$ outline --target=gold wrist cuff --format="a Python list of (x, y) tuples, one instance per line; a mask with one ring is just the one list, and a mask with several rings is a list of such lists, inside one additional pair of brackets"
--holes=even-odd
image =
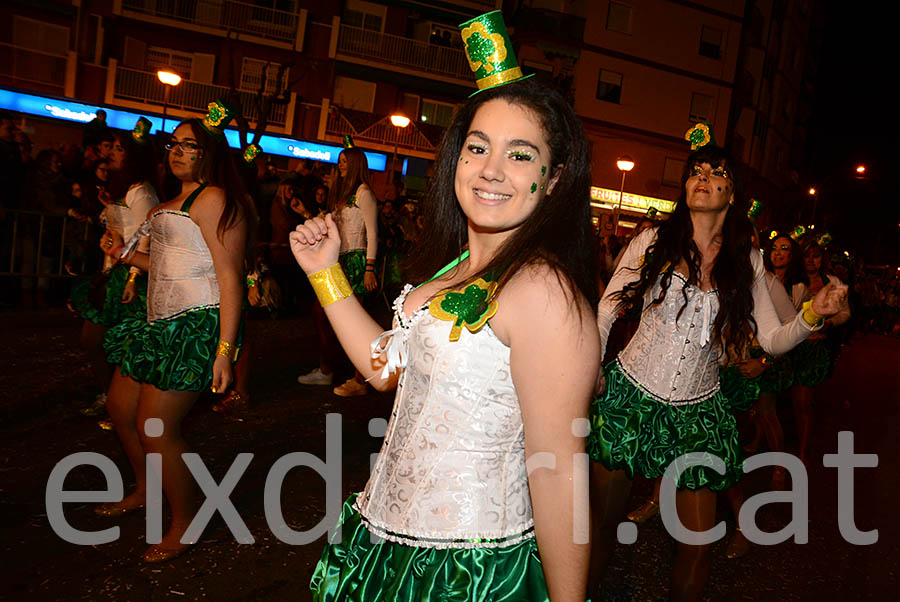
[(139, 272), (130, 272), (129, 276), (127, 280), (128, 283), (134, 283), (140, 274)]
[(812, 300), (809, 300), (803, 303), (803, 319), (809, 326), (814, 327), (821, 325), (824, 320), (824, 318), (816, 313), (812, 308)]
[(216, 352), (216, 356), (223, 356), (229, 359), (233, 362), (237, 361), (238, 351), (239, 353), (239, 348), (225, 341), (220, 340)]
[(339, 263), (337, 263), (329, 267), (309, 275), (308, 278), (313, 288), (322, 307), (353, 295), (353, 291)]

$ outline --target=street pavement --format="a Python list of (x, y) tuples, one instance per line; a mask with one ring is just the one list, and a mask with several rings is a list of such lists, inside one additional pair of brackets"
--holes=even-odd
[[(108, 520), (94, 515), (90, 503), (65, 503), (65, 517), (75, 529), (96, 530), (119, 526), (118, 540), (93, 547), (67, 543), (50, 527), (45, 500), (48, 477), (56, 464), (74, 452), (96, 452), (113, 460), (122, 472), (126, 490), (134, 484), (114, 434), (98, 429), (95, 421), (78, 413), (97, 394), (78, 345), (80, 321), (65, 309), (0, 312), (0, 332), (5, 333), (0, 355), (0, 600), (309, 600), (308, 583), (326, 537), (305, 545), (290, 545), (279, 540), (268, 525), (263, 504), (266, 477), (277, 460), (292, 452), (306, 452), (326, 460), (326, 414), (341, 415), (340, 448), (341, 478), (341, 498), (364, 487), (371, 460), (382, 440), (369, 434), (369, 420), (389, 417), (392, 395), (376, 393), (346, 400), (333, 395), (328, 387), (299, 386), (295, 377), (317, 365), (317, 343), (311, 320), (305, 315), (275, 320), (260, 315), (248, 321), (247, 334), (253, 358), (252, 409), (238, 417), (225, 417), (209, 411), (215, 396), (203, 395), (184, 423), (184, 434), (218, 483), (241, 452), (254, 457), (229, 497), (255, 541), (240, 545), (218, 513), (210, 522), (199, 544), (182, 558), (159, 565), (144, 565), (139, 558), (145, 549), (143, 513)], [(755, 546), (746, 557), (731, 561), (724, 556), (727, 538), (713, 545), (713, 565), (705, 599), (715, 601), (772, 600), (820, 602), (824, 600), (895, 600), (897, 595), (900, 530), (896, 521), (900, 479), (895, 463), (900, 453), (900, 339), (868, 335), (856, 337), (841, 355), (834, 377), (818, 392), (810, 471), (808, 543)], [(602, 585), (600, 601), (653, 601), (665, 599), (674, 546), (658, 517), (640, 526), (636, 544), (618, 546)], [(839, 431), (853, 431), (856, 454), (878, 454), (878, 467), (855, 469), (853, 520), (860, 531), (879, 530), (876, 544), (859, 546), (844, 541), (838, 523), (838, 470), (822, 466), (822, 456), (837, 451)], [(287, 473), (279, 496), (285, 523), (296, 532), (327, 525), (325, 481), (312, 469), (299, 467)], [(64, 482), (67, 490), (103, 490), (105, 482), (98, 468), (83, 467), (72, 470)], [(766, 531), (780, 530), (790, 519), (788, 504), (769, 504), (760, 511), (759, 525)], [(748, 497), (765, 491), (771, 471), (759, 468), (743, 480)], [(789, 402), (779, 405), (790, 451), (795, 441)], [(630, 506), (638, 506), (650, 491), (649, 482), (636, 482)], [(726, 522), (730, 537), (735, 522), (721, 497), (717, 518)]]

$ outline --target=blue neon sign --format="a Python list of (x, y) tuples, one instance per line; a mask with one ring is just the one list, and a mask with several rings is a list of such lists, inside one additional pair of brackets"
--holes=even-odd
[[(158, 116), (78, 103), (72, 101), (17, 92), (0, 87), (0, 108), (27, 114), (64, 120), (86, 123), (95, 118), (97, 109), (102, 108), (107, 112), (106, 122), (111, 127), (122, 130), (131, 130), (139, 117), (144, 116), (151, 121), (151, 133), (158, 133), (163, 128), (163, 118)], [(342, 146), (263, 134), (259, 143), (265, 153), (294, 158), (307, 158), (336, 165)], [(387, 166), (387, 155), (377, 152), (365, 151), (369, 170), (384, 171)], [(226, 129), (226, 138), (231, 148), (239, 148), (239, 131), (232, 129)], [(180, 118), (166, 117), (165, 130), (171, 134), (180, 122)]]

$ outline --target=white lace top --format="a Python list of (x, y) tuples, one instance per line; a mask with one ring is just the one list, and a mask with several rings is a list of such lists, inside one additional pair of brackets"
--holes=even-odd
[(199, 227), (189, 216), (188, 212), (165, 209), (156, 212), (142, 229), (150, 234), (150, 263), (147, 299), (147, 322), (173, 317), (190, 310), (219, 306), (220, 292), (211, 255)]
[(424, 306), (407, 319), (401, 308), (412, 287), (408, 284), (394, 303), (394, 327), (373, 343), (373, 355), (387, 354), (388, 368), (401, 370), (395, 401), (383, 447), (364, 491), (357, 497), (356, 508), (369, 530), (383, 538), (409, 545), (440, 548), (503, 547), (533, 537), (533, 519), (526, 471), (523, 423), (517, 395), (510, 373), (510, 351), (487, 325), (474, 334), (464, 329), (456, 343), (449, 340), (452, 323), (434, 318)]
[(367, 234), (364, 216), (358, 201), (359, 197), (367, 195), (372, 203), (376, 202), (370, 189), (362, 184), (358, 189), (354, 198), (342, 207), (336, 216), (336, 222), (338, 226), (341, 240), (340, 253), (356, 250), (365, 250), (367, 246)]
[[(683, 278), (676, 272), (661, 304), (651, 304), (660, 291), (660, 279), (644, 296), (644, 308), (638, 330), (617, 360), (627, 378), (651, 397), (669, 405), (682, 405), (702, 402), (716, 393), (719, 387), (718, 364), (724, 356), (717, 341), (711, 340), (713, 324), (719, 308), (717, 290), (705, 292), (695, 285), (687, 286), (687, 305), (678, 317), (685, 300), (682, 291)], [(753, 314), (757, 327), (756, 337), (765, 352), (777, 355), (783, 354), (808, 337), (812, 330), (798, 312), (789, 323), (782, 325), (771, 300), (762, 259), (757, 252), (751, 250), (751, 261), (756, 276), (751, 292), (754, 304)], [(639, 279), (644, 254), (655, 239), (657, 229), (648, 229), (631, 242), (607, 287), (598, 309), (598, 324), (604, 353), (610, 328), (617, 316), (617, 300), (612, 296), (626, 285)]]
[[(122, 204), (116, 203), (110, 203), (102, 211), (100, 217), (107, 229), (117, 232), (126, 241), (131, 239), (145, 220), (147, 215), (152, 208), (159, 204), (159, 200), (153, 186), (146, 182), (131, 186), (128, 190)], [(115, 262), (115, 257), (104, 255), (104, 269), (112, 266)], [(149, 240), (145, 240), (137, 246), (139, 251), (146, 252), (149, 247)], [(132, 271), (138, 270), (135, 267)]]

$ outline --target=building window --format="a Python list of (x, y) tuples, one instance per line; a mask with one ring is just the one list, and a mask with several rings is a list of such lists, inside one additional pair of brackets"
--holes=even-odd
[(610, 1), (608, 11), (606, 28), (608, 30), (631, 35), (632, 29), (633, 8), (629, 5), (614, 1)]
[(69, 28), (14, 15), (12, 27), (12, 43), (17, 46), (61, 56), (66, 56), (69, 49)]
[(193, 54), (182, 52), (176, 50), (152, 46), (147, 48), (145, 62), (147, 70), (153, 72), (169, 67), (184, 78), (190, 79), (193, 65)]
[(699, 49), (699, 54), (708, 58), (717, 59), (721, 58), (722, 31), (706, 26), (702, 26), (701, 37)]
[(685, 161), (675, 158), (667, 157), (665, 158), (664, 169), (662, 179), (662, 185), (680, 187), (681, 185), (681, 180), (685, 164)]
[(240, 89), (255, 92), (259, 90), (265, 76), (265, 86), (264, 90), (266, 94), (273, 94), (283, 89), (287, 86), (289, 69), (285, 69), (280, 84), (277, 80), (280, 63), (268, 62), (268, 66), (266, 66), (266, 61), (245, 57), (242, 60), (242, 67), (240, 85)]
[(621, 96), (622, 80), (622, 74), (600, 69), (596, 94), (597, 99), (618, 104), (620, 103)]
[(692, 96), (689, 120), (691, 121), (710, 122), (713, 114), (713, 97), (711, 96), (699, 93), (693, 93)]
[(386, 16), (386, 8), (385, 6), (362, 1), (363, 0), (347, 0), (346, 6), (342, 14), (342, 22), (346, 25), (376, 32), (383, 33), (384, 29), (384, 23)]
[(448, 127), (452, 119), (455, 112), (455, 105), (434, 100), (428, 99), (422, 99), (419, 120), (423, 122), (443, 127)]
[(344, 108), (367, 112), (373, 112), (376, 88), (376, 83), (335, 75), (334, 103), (339, 106)]

